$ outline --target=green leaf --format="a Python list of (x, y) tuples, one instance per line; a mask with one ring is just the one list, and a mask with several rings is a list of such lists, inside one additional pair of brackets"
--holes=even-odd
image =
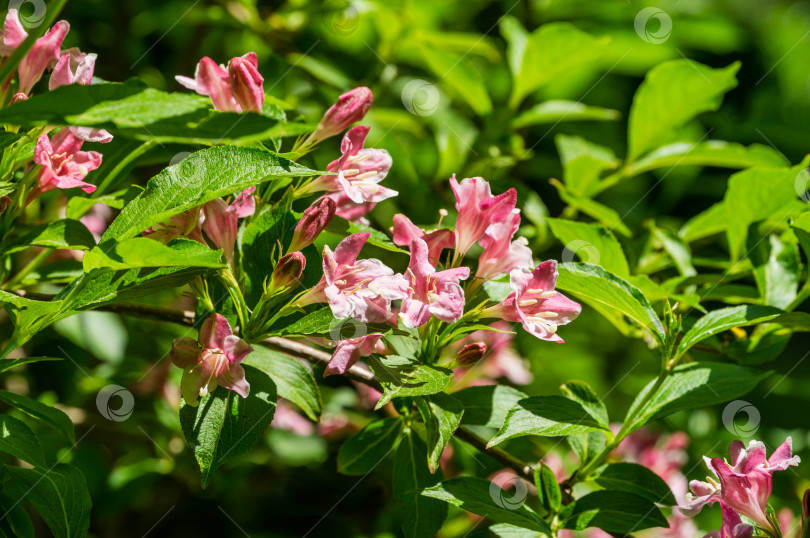
[(668, 527), (668, 522), (657, 507), (650, 501), (642, 497), (621, 491), (611, 491), (603, 490), (590, 493), (577, 500), (573, 508), (572, 514), (565, 524), (566, 529), (582, 530), (589, 527), (596, 527), (611, 533), (626, 534), (654, 527)]
[(567, 263), (559, 266), (559, 277), (557, 283), (558, 288), (590, 302), (599, 303), (610, 309), (617, 310), (645, 328), (649, 329), (658, 342), (662, 343), (665, 338), (665, 330), (660, 320), (650, 304), (641, 291), (624, 280), (598, 266), (578, 263)]
[(563, 181), (566, 187), (572, 194), (583, 195), (590, 194), (599, 181), (601, 175), (604, 171), (616, 169), (621, 162), (610, 148), (592, 143), (580, 137), (560, 134), (555, 137), (555, 141), (563, 166)]
[(545, 463), (541, 463), (534, 471), (534, 481), (542, 504), (547, 511), (555, 514), (559, 512), (562, 505), (562, 492), (553, 471)]
[(578, 402), (559, 396), (536, 396), (521, 400), (510, 410), (500, 431), (489, 441), (488, 446), (494, 446), (512, 438), (531, 435), (547, 437), (562, 436), (584, 433), (596, 430), (609, 428), (600, 424), (600, 420), (592, 416), (589, 411)]
[(538, 104), (525, 111), (512, 120), (510, 126), (515, 129), (533, 125), (552, 123), (556, 124), (565, 121), (584, 121), (588, 120), (605, 121), (614, 121), (620, 119), (621, 113), (617, 110), (585, 105), (580, 102), (561, 100), (550, 100)]
[(221, 251), (206, 249), (205, 253), (197, 249), (189, 250), (173, 247), (179, 243), (191, 242), (191, 240), (177, 239), (167, 245), (146, 237), (135, 237), (118, 241), (113, 240), (104, 242), (85, 254), (83, 261), (84, 270), (87, 274), (95, 270), (115, 271), (136, 268), (167, 267), (192, 267), (216, 269), (226, 266), (221, 260)]
[(316, 176), (318, 172), (292, 162), (268, 151), (246, 147), (220, 146), (202, 150), (191, 154), (183, 160), (163, 170), (149, 181), (146, 188), (139, 196), (126, 206), (104, 234), (102, 240), (129, 238), (184, 211), (194, 208), (214, 199), (240, 192), (247, 188), (276, 178), (299, 176)]
[(358, 433), (346, 440), (340, 447), (337, 458), (338, 472), (349, 475), (364, 475), (374, 469), (394, 448), (403, 428), (403, 421), (399, 418), (388, 418), (370, 422)]
[(623, 222), (623, 217), (613, 209), (586, 196), (569, 191), (564, 184), (559, 181), (553, 179), (549, 181), (557, 190), (562, 200), (573, 208), (584, 213), (597, 221), (607, 228), (628, 237), (633, 235), (629, 229)]
[(77, 220), (64, 219), (37, 226), (25, 232), (18, 238), (12, 241), (5, 252), (7, 254), (23, 250), (29, 247), (34, 246), (61, 249), (86, 250), (96, 247), (96, 242), (93, 236), (83, 223)]
[(738, 84), (735, 76), (740, 66), (739, 62), (724, 68), (714, 69), (690, 60), (673, 60), (656, 66), (648, 72), (644, 81), (635, 94), (629, 116), (628, 162), (633, 162), (645, 152), (669, 140), (677, 129), (702, 112), (717, 110), (721, 103), (723, 95)]
[(578, 29), (573, 24), (562, 22), (552, 22), (543, 25), (528, 36), (519, 71), (513, 73), (514, 86), (509, 105), (516, 109), (524, 97), (546, 84), (571, 71), (594, 64), (605, 52), (605, 46), (610, 38), (596, 38)]
[(607, 410), (605, 406), (599, 397), (591, 387), (584, 381), (573, 380), (567, 382), (561, 386), (561, 390), (566, 397), (582, 405), (590, 415), (598, 421), (602, 427), (609, 430), (609, 420)]
[[(761, 300), (766, 305), (784, 309), (788, 308), (797, 296), (799, 285), (799, 273), (801, 269), (801, 263), (798, 245), (784, 241), (775, 235), (768, 236), (766, 241), (758, 234), (750, 233), (749, 237), (748, 256), (751, 260), (754, 267), (753, 273), (760, 293)], [(752, 233), (756, 227), (751, 228)]]
[(517, 488), (514, 496), (510, 496), (495, 483), (485, 479), (473, 477), (460, 477), (447, 480), (422, 492), (423, 496), (440, 500), (459, 507), (465, 510), (499, 523), (506, 523), (530, 530), (545, 533), (551, 536), (551, 531), (548, 525), (539, 515), (524, 504), (528, 486)]
[[(476, 115), (488, 115), (492, 109), (492, 103), (485, 85), (483, 76), (464, 52), (455, 53), (441, 48), (426, 45), (418, 47), (419, 53), (430, 71), (460, 97), (475, 111)], [(417, 95), (410, 95), (410, 99), (418, 99)]]
[(655, 381), (651, 381), (637, 396), (628, 415), (635, 414), (636, 418), (631, 427), (631, 432), (649, 422), (660, 419), (681, 410), (714, 405), (738, 398), (753, 389), (760, 381), (769, 376), (771, 372), (764, 372), (732, 364), (707, 362), (678, 365), (665, 380), (654, 396), (640, 408), (641, 405), (655, 385)]
[(453, 371), (448, 369), (429, 364), (421, 363), (412, 359), (395, 355), (383, 356), (372, 355), (368, 360), (368, 364), (379, 380), (384, 390), (383, 395), (374, 409), (378, 409), (396, 397), (433, 395), (440, 392), (449, 384)]
[(465, 425), (476, 425), (500, 428), (503, 424), (508, 412), (518, 401), (528, 397), (522, 392), (507, 385), (486, 385), (468, 387), (453, 393), (453, 396), (461, 402), (464, 408), (464, 414), (461, 422)]
[(637, 495), (657, 504), (674, 505), (676, 501), (668, 485), (662, 478), (646, 467), (635, 463), (621, 462), (609, 464), (603, 467), (592, 477), (594, 482), (607, 490), (620, 491)]
[(447, 507), (443, 502), (420, 495), (422, 490), (438, 483), (443, 477), (440, 469), (432, 475), (426, 465), (427, 455), (427, 449), (424, 443), (414, 431), (409, 429), (405, 433), (400, 443), (395, 456), (393, 475), (393, 490), (395, 498), (401, 502), (405, 507), (407, 514), (403, 527), (404, 535), (408, 538), (418, 538), (426, 536), (434, 536), (442, 526), (447, 515)]
[(622, 278), (627, 278), (630, 274), (629, 266), (621, 245), (611, 231), (597, 224), (578, 222), (564, 219), (548, 218), (546, 220), (553, 234), (562, 242), (565, 247), (564, 259), (568, 256), (572, 257), (576, 255), (584, 262), (602, 267), (606, 270)]
[(566, 440), (579, 459), (582, 465), (588, 462), (605, 448), (607, 441), (605, 433), (601, 431), (587, 432), (589, 433), (568, 436)]
[(0, 373), (2, 373), (22, 365), (44, 361), (58, 361), (64, 359), (51, 357), (23, 357), (25, 358), (11, 359), (4, 359), (0, 360)]
[(415, 402), (427, 430), (428, 466), (431, 472), (435, 472), (438, 468), (442, 454), (453, 434), (460, 424), (465, 411), (461, 402), (452, 396), (444, 393), (438, 393), (429, 396), (416, 398)]
[(651, 225), (653, 235), (661, 244), (672, 259), (681, 274), (685, 276), (693, 276), (698, 273), (692, 264), (692, 256), (689, 246), (678, 237), (663, 229), (658, 227)]
[(269, 376), (250, 366), (245, 366), (246, 377), (251, 386), (248, 398), (242, 398), (232, 391), (219, 387), (213, 393), (202, 399), (196, 407), (183, 403), (180, 409), (180, 421), (185, 438), (193, 449), (201, 471), (201, 480), (203, 489), (209, 484), (213, 473), (219, 466), (245, 453), (263, 436), (264, 432), (272, 421), (276, 405), (276, 388)]
[(693, 165), (732, 168), (740, 169), (757, 166), (778, 167), (788, 164), (783, 156), (771, 147), (758, 144), (753, 144), (747, 147), (742, 145), (718, 140), (712, 140), (704, 142), (678, 142), (661, 147), (649, 153), (629, 166), (624, 172), (628, 178), (654, 169)]
[(0, 510), (5, 515), (4, 519), (0, 522), (0, 535), (4, 538), (35, 538), (35, 531), (30, 518), (24, 506), (17, 500), (5, 494), (0, 493)]
[(245, 364), (250, 365), (270, 377), (276, 386), (278, 396), (295, 403), (312, 421), (318, 421), (321, 414), (323, 405), (320, 390), (312, 373), (306, 366), (292, 356), (260, 346), (256, 346), (246, 359)]
[(20, 395), (4, 390), (0, 390), (0, 400), (20, 411), (44, 423), (65, 435), (70, 442), (75, 444), (74, 427), (72, 421), (63, 411), (28, 397)]
[(85, 538), (89, 529), (92, 503), (84, 476), (77, 468), (66, 464), (59, 464), (47, 470), (28, 469), (4, 466), (2, 472), (3, 491), (9, 495), (30, 502), (48, 526), (56, 538)]
[(38, 439), (31, 429), (23, 422), (5, 414), (0, 414), (0, 451), (7, 453), (36, 467), (45, 469), (47, 467), (42, 448)]

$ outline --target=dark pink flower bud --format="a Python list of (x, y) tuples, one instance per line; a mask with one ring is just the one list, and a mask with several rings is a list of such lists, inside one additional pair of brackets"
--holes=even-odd
[(456, 357), (456, 361), (459, 366), (472, 366), (482, 359), (486, 353), (487, 349), (487, 345), (481, 341), (463, 346), (458, 352)]
[(271, 287), (276, 289), (281, 288), (288, 287), (295, 284), (301, 277), (306, 266), (306, 258), (299, 250), (285, 255), (280, 259), (273, 272), (271, 283)]
[(231, 59), (228, 67), (228, 71), (230, 84), (237, 102), (241, 108), (243, 112), (249, 111), (261, 113), (265, 98), (265, 94), (263, 88), (263, 78), (258, 71), (257, 66), (258, 64), (256, 54), (252, 52), (244, 56)]
[(27, 100), (28, 96), (24, 93), (20, 92), (20, 93), (15, 94), (11, 99), (9, 104), (13, 104), (17, 102)]
[(334, 216), (336, 211), (336, 202), (330, 198), (322, 198), (305, 210), (303, 216), (295, 227), (293, 238), (290, 246), (287, 252), (299, 251), (310, 245), (329, 224)]
[(363, 118), (373, 102), (373, 93), (368, 87), (358, 87), (341, 95), (336, 103), (325, 113), (312, 137), (316, 142), (338, 134)]

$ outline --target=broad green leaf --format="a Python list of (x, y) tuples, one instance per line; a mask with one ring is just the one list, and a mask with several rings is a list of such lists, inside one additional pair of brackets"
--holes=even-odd
[(630, 273), (628, 263), (621, 245), (612, 232), (601, 225), (554, 218), (547, 218), (546, 220), (552, 232), (563, 244), (566, 250), (562, 258), (570, 262), (575, 254), (583, 262), (594, 265), (598, 265), (621, 278), (627, 278)]
[(747, 251), (754, 267), (753, 274), (759, 290), (762, 302), (766, 305), (784, 309), (788, 308), (796, 297), (799, 289), (799, 273), (801, 269), (801, 263), (798, 245), (784, 241), (775, 235), (768, 236), (767, 241), (757, 234), (749, 234)]
[(83, 223), (77, 220), (61, 219), (43, 225), (37, 226), (27, 231), (11, 242), (5, 252), (7, 254), (22, 250), (32, 246), (61, 249), (87, 250), (95, 247), (96, 243), (93, 236)]
[(464, 52), (457, 53), (428, 45), (419, 46), (419, 53), (430, 71), (445, 84), (454, 93), (463, 99), (474, 110), (477, 115), (488, 115), (492, 109), (492, 103), (486, 88), (483, 77), (477, 68), (470, 60)]
[(92, 503), (84, 476), (77, 468), (66, 464), (59, 464), (47, 470), (28, 469), (6, 466), (2, 468), (3, 491), (13, 497), (27, 501), (36, 509), (56, 538), (85, 538), (89, 528)]
[(464, 405), (464, 414), (461, 422), (465, 425), (477, 425), (498, 428), (502, 426), (509, 410), (519, 401), (528, 396), (522, 392), (507, 385), (487, 385), (483, 386), (472, 386), (453, 393), (454, 397)]
[(741, 305), (712, 311), (700, 318), (683, 337), (677, 349), (676, 356), (680, 356), (697, 343), (716, 334), (734, 327), (740, 327), (763, 324), (771, 322), (794, 326), (805, 330), (810, 328), (810, 317), (805, 313), (786, 313), (780, 309), (768, 306), (752, 305)]
[(415, 402), (427, 430), (428, 465), (431, 472), (435, 472), (439, 466), (442, 453), (460, 424), (465, 411), (461, 402), (452, 396), (444, 393), (439, 393), (428, 396), (415, 398)]
[[(487, 529), (491, 534), (499, 538), (538, 538), (544, 536), (549, 536), (548, 534), (528, 531), (527, 529), (505, 523), (497, 523), (489, 526)], [(470, 534), (470, 537), (478, 537), (474, 534)]]
[(803, 212), (796, 217), (791, 223), (791, 227), (798, 241), (805, 253), (806, 257), (810, 258), (810, 212)]
[(510, 122), (511, 127), (516, 129), (533, 125), (552, 123), (556, 124), (565, 121), (584, 121), (588, 120), (607, 121), (617, 120), (622, 116), (618, 110), (589, 106), (576, 101), (556, 100), (550, 100), (538, 104), (520, 114)]
[(319, 421), (323, 406), (320, 390), (313, 375), (307, 367), (298, 360), (291, 356), (281, 352), (268, 349), (262, 346), (254, 346), (254, 351), (246, 358), (245, 363), (261, 371), (271, 378), (275, 385), (279, 396), (296, 404), (312, 421)]
[(465, 510), (499, 523), (506, 523), (527, 529), (551, 535), (551, 531), (548, 525), (539, 515), (524, 504), (527, 494), (527, 486), (517, 489), (513, 497), (493, 482), (485, 479), (473, 477), (459, 477), (447, 480), (422, 492), (423, 496), (440, 500), (459, 507)]
[(4, 414), (0, 414), (0, 451), (7, 453), (36, 467), (43, 469), (47, 468), (41, 445), (37, 437), (25, 423), (13, 417)]
[(587, 463), (595, 456), (603, 450), (607, 442), (607, 437), (603, 431), (594, 431), (589, 433), (568, 436), (566, 440), (579, 459), (581, 464)]
[(523, 58), (528, 41), (529, 34), (517, 18), (508, 14), (501, 17), (499, 21), (500, 30), (507, 43), (507, 60), (511, 73), (516, 77), (520, 74)]
[(4, 538), (35, 538), (35, 531), (30, 518), (23, 504), (8, 495), (0, 493), (0, 510), (5, 515), (4, 519), (0, 521), (0, 535)]
[(738, 398), (753, 389), (760, 381), (769, 376), (771, 372), (764, 372), (732, 364), (708, 362), (678, 365), (665, 380), (658, 391), (644, 404), (646, 398), (655, 385), (655, 381), (651, 381), (637, 396), (629, 413), (637, 415), (631, 427), (631, 432), (651, 421), (657, 420), (682, 410), (700, 407), (706, 407)]
[(541, 462), (539, 466), (535, 468), (534, 475), (534, 480), (541, 502), (546, 510), (551, 513), (558, 513), (562, 505), (562, 492), (553, 471), (546, 464)]
[(135, 236), (148, 228), (169, 219), (174, 215), (201, 205), (214, 199), (240, 192), (247, 188), (276, 178), (299, 176), (316, 176), (318, 172), (292, 162), (268, 151), (255, 148), (227, 146), (220, 146), (202, 150), (191, 154), (181, 161), (163, 170), (149, 181), (144, 192), (126, 206), (104, 234), (102, 240), (116, 239), (120, 240)]
[(180, 410), (180, 421), (185, 438), (193, 450), (201, 471), (201, 480), (203, 489), (209, 484), (213, 473), (219, 466), (247, 452), (263, 435), (273, 418), (277, 399), (275, 386), (272, 380), (262, 372), (250, 366), (245, 366), (246, 378), (250, 384), (250, 395), (246, 398), (242, 398), (232, 391), (219, 387), (211, 394), (200, 400), (199, 405), (195, 407), (182, 403)]
[(660, 64), (648, 72), (644, 81), (635, 94), (629, 116), (628, 156), (627, 161), (632, 163), (645, 152), (668, 140), (673, 135), (674, 131), (702, 112), (717, 110), (721, 103), (723, 95), (738, 84), (735, 76), (740, 66), (739, 62), (724, 68), (714, 69), (690, 60), (674, 60)]
[(438, 483), (443, 477), (441, 470), (432, 475), (426, 465), (427, 457), (427, 449), (424, 443), (413, 430), (407, 430), (397, 449), (394, 462), (393, 479), (393, 496), (405, 506), (407, 517), (403, 525), (404, 535), (408, 538), (418, 538), (426, 536), (434, 536), (442, 526), (447, 515), (447, 507), (443, 502), (420, 495), (422, 490)]
[(28, 397), (20, 395), (4, 390), (0, 390), (0, 400), (20, 411), (44, 423), (65, 435), (72, 443), (75, 442), (74, 429), (73, 423), (70, 419), (63, 411)]
[(757, 166), (778, 167), (788, 164), (782, 155), (771, 147), (758, 144), (753, 144), (747, 147), (742, 145), (718, 140), (711, 140), (704, 142), (679, 142), (658, 148), (630, 165), (625, 171), (626, 176), (631, 177), (654, 169), (693, 165), (732, 168), (740, 169)]
[(592, 388), (583, 381), (573, 380), (561, 385), (561, 390), (566, 397), (582, 405), (590, 415), (598, 421), (602, 427), (609, 430), (609, 420), (607, 410), (604, 404)]
[(556, 188), (562, 200), (573, 208), (586, 214), (607, 228), (628, 237), (633, 235), (627, 226), (622, 222), (623, 218), (618, 212), (611, 208), (593, 200), (585, 195), (576, 194), (567, 190), (564, 184), (556, 180), (551, 180), (550, 183)]
[(692, 256), (689, 246), (678, 237), (661, 228), (657, 227), (653, 223), (652, 228), (653, 236), (658, 240), (672, 259), (681, 274), (685, 276), (693, 276), (698, 273), (692, 264)]
[(452, 376), (452, 370), (394, 355), (388, 356), (373, 356), (368, 359), (368, 363), (372, 370), (378, 378), (384, 390), (383, 395), (374, 409), (379, 409), (395, 397), (416, 396), (424, 396), (439, 393), (448, 385)]
[(590, 493), (577, 500), (573, 508), (573, 512), (565, 524), (565, 528), (577, 530), (582, 530), (589, 527), (595, 527), (611, 533), (628, 534), (654, 527), (669, 527), (666, 519), (652, 502), (642, 497), (621, 491), (611, 491), (603, 490)]
[(167, 245), (147, 237), (136, 237), (117, 241), (113, 240), (104, 242), (86, 253), (83, 260), (84, 269), (86, 273), (96, 270), (116, 271), (137, 268), (168, 267), (191, 267), (216, 269), (226, 266), (221, 260), (220, 251), (210, 250), (203, 252), (197, 249), (172, 248), (179, 243), (181, 244), (192, 240), (178, 239)]
[(367, 244), (375, 246), (396, 253), (408, 254), (408, 251), (394, 244), (388, 236), (382, 232), (374, 228), (356, 222), (344, 221), (341, 219), (334, 219), (328, 228), (331, 232), (333, 230), (342, 235), (347, 235), (362, 232), (370, 234)]
[(57, 361), (64, 359), (51, 357), (23, 357), (25, 358), (11, 359), (4, 359), (0, 360), (0, 373), (2, 373), (22, 365), (38, 362)]
[(608, 429), (582, 405), (575, 401), (559, 396), (536, 396), (521, 400), (509, 411), (502, 427), (496, 435), (489, 441), (488, 446), (494, 446), (513, 438), (531, 435), (547, 437), (562, 436), (584, 433), (601, 429)]
[(616, 310), (627, 316), (643, 327), (648, 328), (659, 342), (663, 342), (665, 335), (665, 330), (660, 320), (650, 304), (641, 291), (631, 285), (626, 281), (606, 271), (598, 266), (587, 264), (566, 263), (559, 266), (559, 277), (557, 283), (558, 288), (590, 302), (600, 303), (611, 309)]
[(583, 195), (591, 193), (595, 185), (599, 182), (601, 174), (605, 171), (616, 169), (620, 163), (614, 152), (609, 148), (595, 144), (577, 136), (571, 136), (560, 134), (554, 138), (563, 167), (563, 180), (567, 190), (576, 195)]
[(564, 22), (552, 22), (543, 25), (528, 36), (519, 72), (513, 73), (514, 84), (510, 104), (515, 109), (525, 97), (544, 85), (562, 75), (576, 69), (592, 65), (603, 55), (609, 38), (597, 38), (578, 29), (572, 24)]
[(337, 458), (337, 464), (339, 472), (349, 475), (363, 475), (374, 469), (394, 448), (403, 428), (403, 421), (399, 418), (388, 418), (370, 422), (363, 430), (346, 440), (340, 447)]
[(619, 462), (606, 465), (596, 472), (592, 477), (593, 481), (607, 490), (620, 491), (637, 495), (657, 504), (671, 505), (675, 504), (675, 499), (667, 483), (660, 477), (648, 468), (640, 464), (625, 462)]

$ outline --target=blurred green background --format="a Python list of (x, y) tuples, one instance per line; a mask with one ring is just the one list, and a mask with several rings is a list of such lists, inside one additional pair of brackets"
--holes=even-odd
[[(184, 92), (173, 76), (191, 75), (201, 55), (223, 62), (252, 50), (258, 54), (267, 93), (294, 105), (287, 115), (315, 122), (340, 93), (360, 84), (371, 87), (376, 101), (365, 123), (372, 125), (367, 145), (388, 149), (395, 163), (385, 183), (402, 194), (380, 204), (369, 217), (375, 226), (387, 230), (394, 213), (405, 212), (415, 223), (435, 224), (439, 208), (452, 206), (447, 177), (485, 176), (497, 192), (516, 186), (525, 219), (521, 233), (528, 237), (537, 259), (562, 258), (564, 247), (549, 234), (542, 217), (559, 216), (565, 206), (549, 181), (563, 172), (553, 138), (558, 134), (578, 135), (625, 154), (626, 120), (633, 93), (649, 69), (666, 60), (685, 57), (719, 68), (740, 60), (739, 86), (728, 93), (719, 111), (702, 115), (691, 136), (773, 146), (795, 164), (807, 153), (807, 127), (810, 122), (810, 8), (807, 2), (682, 0), (654, 3), (625, 0), (558, 1), (400, 0), (255, 2), (198, 0), (71, 0), (63, 14), (73, 27), (65, 43), (99, 55), (95, 76), (115, 82), (137, 76), (156, 88)], [(263, 446), (220, 470), (208, 490), (200, 490), (197, 466), (180, 433), (176, 408), (180, 372), (164, 359), (172, 339), (184, 332), (171, 325), (101, 313), (84, 313), (59, 323), (33, 344), (28, 354), (69, 358), (59, 363), (39, 363), (6, 379), (9, 390), (41, 395), (66, 405), (82, 440), (67, 458), (85, 472), (94, 502), (93, 536), (397, 536), (404, 514), (390, 494), (391, 461), (384, 461), (371, 475), (362, 478), (337, 475), (335, 457), (339, 443), (370, 419), (351, 385), (339, 377), (322, 380), (331, 429), (327, 436), (301, 436), (279, 429), (268, 430)], [(568, 344), (557, 347), (520, 333), (516, 344), (535, 374), (529, 394), (554, 394), (561, 383), (574, 378), (586, 380), (605, 398), (612, 415), (620, 418), (638, 391), (657, 373), (658, 361), (642, 340), (628, 340), (594, 311), (586, 308), (579, 320), (560, 331)], [(674, 229), (724, 196), (729, 170), (683, 167), (670, 172), (644, 174), (603, 194), (599, 201), (617, 210), (635, 236), (621, 239), (634, 264), (649, 238), (644, 229), (650, 219)], [(510, 78), (501, 29), (505, 15), (516, 18), (530, 31), (550, 21), (567, 21), (595, 36), (608, 36), (603, 56), (556, 75), (551, 82), (516, 106), (509, 104)], [(797, 453), (807, 457), (810, 362), (804, 362), (810, 339), (798, 334), (771, 367), (777, 372), (746, 398), (762, 415), (757, 435), (772, 449), (791, 433)], [(687, 431), (692, 438), (687, 478), (704, 478), (701, 454), (722, 455), (735, 435), (723, 425), (722, 406), (671, 416), (658, 428)], [(547, 99), (564, 99), (619, 110), (619, 121), (566, 122), (509, 128), (510, 120), (532, 105)], [(98, 390), (112, 382), (128, 388), (135, 396), (135, 412), (123, 422), (106, 421), (94, 404)], [(645, 41), (633, 25), (640, 9), (655, 5), (671, 19), (671, 32), (659, 43)], [(801, 467), (776, 476), (774, 505), (799, 509), (799, 495), (810, 483)], [(457, 469), (485, 477), (499, 469), (496, 463), (456, 444)], [(178, 151), (163, 146), (152, 152), (130, 181), (144, 183)], [(442, 534), (461, 537), (476, 523), (467, 514), (454, 510)], [(339, 139), (323, 143), (308, 164), (322, 168), (337, 155)], [(509, 445), (528, 460), (540, 457), (548, 446), (525, 440)], [(698, 520), (702, 529), (719, 528), (720, 510), (705, 510)], [(188, 307), (178, 295), (167, 292), (149, 301)], [(703, 255), (717, 254), (718, 245), (707, 242)], [(101, 150), (114, 155), (116, 141)]]

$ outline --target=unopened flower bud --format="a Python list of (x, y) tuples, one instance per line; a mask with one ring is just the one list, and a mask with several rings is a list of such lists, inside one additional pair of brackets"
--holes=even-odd
[(20, 93), (15, 94), (11, 99), (9, 104), (13, 104), (20, 101), (24, 101), (28, 99), (28, 96), (24, 93), (20, 92)]
[(245, 57), (237, 57), (230, 60), (228, 68), (229, 80), (232, 89), (236, 100), (243, 112), (252, 112), (261, 113), (265, 98), (265, 94), (263, 88), (263, 78), (257, 69), (255, 52)]
[(301, 278), (306, 265), (306, 258), (299, 250), (285, 255), (280, 259), (275, 268), (272, 276), (271, 287), (277, 289), (292, 286)]
[(313, 144), (340, 133), (355, 123), (363, 119), (373, 102), (373, 93), (368, 87), (357, 87), (341, 95), (336, 103), (329, 108), (321, 120), (316, 130), (311, 137)]
[(802, 503), (802, 519), (806, 521), (810, 518), (810, 488), (804, 492)]
[(476, 342), (471, 344), (466, 345), (459, 350), (456, 357), (456, 361), (459, 366), (472, 366), (483, 358), (487, 350), (487, 345), (483, 342)]
[(295, 227), (292, 242), (287, 252), (299, 251), (310, 245), (329, 224), (334, 216), (337, 208), (336, 202), (330, 198), (324, 197), (305, 210), (303, 216)]

